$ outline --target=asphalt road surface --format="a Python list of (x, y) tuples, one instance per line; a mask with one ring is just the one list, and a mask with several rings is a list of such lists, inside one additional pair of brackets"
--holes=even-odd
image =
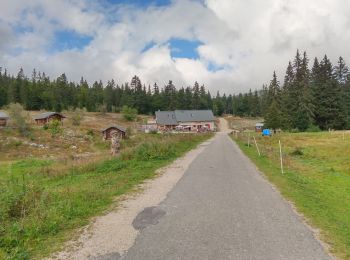
[(331, 259), (311, 231), (289, 205), (258, 172), (253, 164), (242, 154), (237, 146), (223, 133), (218, 133), (213, 142), (196, 158), (182, 178), (159, 206), (145, 209), (134, 219), (133, 226), (141, 231), (134, 244), (124, 256), (114, 258), (135, 260), (178, 259), (264, 259), (268, 260), (279, 259), (303, 259), (312, 260)]

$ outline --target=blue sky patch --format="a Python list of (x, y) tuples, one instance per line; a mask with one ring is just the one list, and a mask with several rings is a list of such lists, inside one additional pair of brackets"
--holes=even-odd
[(70, 30), (65, 30), (61, 31), (56, 31), (53, 43), (51, 47), (51, 51), (55, 52), (56, 51), (62, 51), (72, 49), (82, 49), (90, 43), (93, 39), (93, 37), (85, 35), (82, 35)]
[(18, 25), (12, 27), (15, 33), (18, 34), (30, 33), (34, 31), (32, 27), (26, 26), (22, 24)]
[(150, 6), (166, 6), (170, 4), (171, 4), (172, 1), (170, 0), (131, 0), (133, 1), (127, 0), (106, 0), (109, 4), (124, 5), (130, 5), (141, 8), (146, 8)]
[(207, 69), (212, 72), (215, 72), (226, 69), (228, 67), (223, 65), (218, 65), (212, 62), (209, 62), (207, 66)]
[(152, 41), (148, 43), (147, 43), (141, 51), (141, 53), (147, 52), (149, 49), (153, 48), (156, 44), (156, 43)]
[(198, 59), (199, 57), (197, 50), (198, 46), (199, 46), (203, 43), (197, 40), (187, 40), (175, 38), (172, 39), (168, 41), (171, 49), (171, 57), (174, 58), (181, 58)]

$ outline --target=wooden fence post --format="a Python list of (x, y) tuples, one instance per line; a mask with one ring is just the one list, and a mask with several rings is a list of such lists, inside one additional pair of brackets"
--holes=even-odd
[(258, 146), (254, 135), (253, 138), (256, 146), (257, 152), (258, 150), (259, 158), (261, 156)]
[(283, 165), (282, 148), (281, 150), (281, 142), (279, 139), (279, 143), (280, 157), (280, 161), (281, 169), (281, 173), (284, 174)]

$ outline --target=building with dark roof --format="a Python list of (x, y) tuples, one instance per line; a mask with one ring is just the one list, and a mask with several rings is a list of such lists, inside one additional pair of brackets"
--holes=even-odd
[(1, 112), (0, 110), (0, 127), (4, 127), (8, 125), (7, 124), (9, 117), (5, 112)]
[(158, 111), (154, 114), (156, 114), (156, 119), (157, 125), (159, 130), (163, 131), (170, 130), (175, 130), (175, 129), (179, 130), (196, 131), (215, 130), (215, 118), (211, 110), (176, 110), (174, 111)]
[(62, 122), (63, 119), (66, 118), (66, 117), (59, 113), (55, 112), (45, 112), (33, 117), (34, 121), (35, 119), (36, 124), (40, 125), (44, 125), (49, 122), (55, 120)]
[(108, 140), (112, 138), (112, 136), (116, 134), (117, 135), (122, 139), (124, 139), (126, 136), (126, 129), (124, 127), (116, 125), (112, 125), (112, 126), (107, 127), (101, 130), (101, 131), (103, 135), (103, 140)]

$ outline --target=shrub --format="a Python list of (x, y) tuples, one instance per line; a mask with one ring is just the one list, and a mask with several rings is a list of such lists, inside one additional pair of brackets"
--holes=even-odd
[(62, 132), (64, 130), (61, 128), (61, 124), (60, 121), (56, 120), (54, 120), (50, 121), (47, 125), (48, 129), (51, 133), (52, 137), (53, 137)]
[(321, 129), (318, 127), (320, 126), (312, 125), (310, 126), (306, 129), (306, 132), (321, 132)]
[(137, 115), (137, 109), (126, 106), (123, 106), (122, 111), (123, 118), (128, 121), (134, 121), (136, 119)]
[(19, 131), (21, 135), (26, 136), (28, 136), (30, 132), (30, 126), (28, 122), (27, 123), (28, 116), (25, 112), (25, 111), (21, 105), (17, 103), (10, 103), (8, 107), (9, 114), (11, 118), (11, 123), (12, 123), (14, 127), (18, 128)]
[(74, 110), (72, 114), (71, 121), (72, 119), (72, 124), (75, 126), (79, 126), (84, 117), (84, 113), (87, 111), (85, 109), (81, 109), (78, 108), (74, 109)]

